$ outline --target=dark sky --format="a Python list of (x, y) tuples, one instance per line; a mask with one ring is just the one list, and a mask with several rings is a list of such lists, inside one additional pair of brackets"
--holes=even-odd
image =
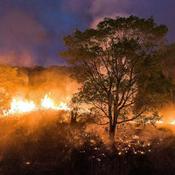
[(83, 30), (87, 27), (95, 25), (99, 20), (106, 16), (112, 17), (119, 15), (126, 16), (131, 14), (143, 17), (148, 17), (153, 16), (158, 24), (167, 24), (169, 29), (168, 38), (170, 42), (175, 41), (175, 0), (0, 0), (0, 62), (26, 66), (37, 65), (44, 65), (44, 66), (63, 63), (62, 59), (57, 56), (57, 53), (63, 49), (63, 37), (78, 28)]

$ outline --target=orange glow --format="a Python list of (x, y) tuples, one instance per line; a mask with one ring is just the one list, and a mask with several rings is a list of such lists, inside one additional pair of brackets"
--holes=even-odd
[(3, 115), (6, 116), (20, 114), (27, 113), (39, 110), (52, 110), (57, 111), (61, 110), (68, 111), (70, 110), (69, 106), (64, 102), (57, 103), (51, 98), (46, 94), (41, 100), (40, 104), (38, 106), (34, 101), (21, 98), (17, 97), (12, 99), (11, 103), (10, 104), (10, 109), (6, 110), (3, 111)]
[(66, 103), (62, 102), (58, 104), (55, 103), (53, 99), (52, 99), (46, 94), (42, 100), (41, 101), (41, 108), (45, 109), (58, 110), (63, 110), (67, 111), (70, 110), (70, 109)]
[(161, 120), (156, 122), (157, 125), (162, 125), (160, 126), (165, 125), (175, 125), (175, 120), (171, 120), (165, 121)]
[(157, 124), (162, 125), (175, 125), (175, 106), (172, 104), (168, 105), (168, 106), (163, 108), (160, 112), (160, 113), (162, 116), (162, 120), (158, 121)]
[(175, 120), (173, 120), (169, 123), (172, 125), (175, 125)]
[(24, 100), (19, 98), (15, 98), (13, 99), (12, 100), (10, 105), (10, 109), (8, 110), (4, 110), (3, 113), (6, 117), (7, 116), (12, 114), (16, 114), (29, 112), (34, 111), (36, 110), (36, 106), (34, 102), (32, 101)]

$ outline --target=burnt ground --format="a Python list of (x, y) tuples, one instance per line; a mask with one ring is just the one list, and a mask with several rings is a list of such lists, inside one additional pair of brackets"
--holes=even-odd
[(62, 124), (56, 122), (45, 125), (37, 129), (30, 131), (23, 125), (16, 127), (6, 136), (7, 132), (6, 125), (10, 127), (16, 126), (16, 122), (6, 122), (4, 123), (0, 122), (1, 129), (0, 160), (0, 174), (5, 175), (59, 175), (113, 175), (175, 175), (175, 136), (169, 136), (159, 144), (154, 144), (155, 140), (151, 146), (151, 151), (143, 154), (135, 154), (130, 150), (125, 154), (118, 155), (117, 146), (115, 148), (104, 145), (100, 138), (97, 135), (85, 133), (83, 127), (78, 128), (72, 127), (67, 124), (62, 123)]

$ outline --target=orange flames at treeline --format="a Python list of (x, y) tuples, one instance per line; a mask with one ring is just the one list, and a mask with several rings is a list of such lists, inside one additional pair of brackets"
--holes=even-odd
[[(36, 111), (50, 110), (57, 111), (61, 110), (70, 112), (71, 108), (69, 105), (72, 96), (77, 90), (79, 86), (77, 82), (70, 78), (68, 69), (64, 67), (38, 68), (19, 68), (7, 66), (2, 66), (1, 64), (0, 71), (0, 102), (2, 107), (7, 102), (6, 108), (1, 108), (1, 116), (19, 115), (21, 114), (28, 113)], [(160, 126), (165, 125), (175, 125), (175, 106), (171, 106), (161, 110), (160, 112), (163, 116), (162, 120), (156, 122)], [(7, 95), (9, 100), (6, 101)]]
[(56, 111), (60, 110), (69, 111), (70, 109), (67, 104), (68, 103), (63, 102), (57, 103), (51, 98), (46, 94), (41, 100), (40, 104), (37, 105), (34, 101), (30, 100), (23, 99), (19, 97), (13, 98), (10, 104), (10, 109), (6, 110), (2, 110), (4, 111), (2, 112), (4, 116), (14, 115), (21, 114), (28, 112), (30, 112), (40, 110), (52, 110)]
[[(68, 102), (70, 99), (71, 98), (67, 98), (67, 102), (65, 101), (57, 102), (48, 95), (50, 94), (46, 94), (43, 98), (42, 97), (39, 104), (38, 102), (38, 104), (31, 100), (24, 99), (21, 97), (13, 97), (10, 103), (10, 108), (2, 111), (2, 114), (3, 116), (18, 115), (26, 113), (28, 113), (36, 111), (52, 110), (53, 111), (65, 111), (69, 112), (71, 109), (71, 108), (68, 103)], [(165, 118), (156, 122), (158, 126), (169, 125), (175, 125), (175, 118), (174, 120), (175, 113), (175, 109), (170, 108), (168, 109), (162, 110), (162, 114)]]
[(70, 77), (69, 69), (63, 66), (54, 66), (47, 68), (39, 67), (29, 68), (19, 67), (15, 67), (4, 65), (0, 65), (0, 112), (1, 116), (5, 116), (16, 115), (38, 111), (44, 110), (63, 111), (70, 111), (69, 103), (73, 94), (77, 91), (78, 87), (78, 83)]

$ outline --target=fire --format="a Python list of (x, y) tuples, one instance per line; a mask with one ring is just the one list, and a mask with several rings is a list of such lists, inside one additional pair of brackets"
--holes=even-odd
[(48, 109), (55, 109), (56, 107), (53, 100), (52, 99), (47, 96), (49, 95), (45, 95), (43, 99), (41, 101), (41, 107)]
[(159, 125), (175, 125), (175, 120), (167, 121), (159, 120), (161, 121), (157, 121), (156, 124)]
[[(65, 102), (63, 102), (63, 101), (59, 103), (57, 102), (49, 96), (51, 94), (45, 94), (43, 98), (42, 97), (39, 104), (34, 103), (36, 102), (35, 101), (27, 99), (20, 97), (15, 97), (11, 100), (9, 109), (1, 111), (4, 116), (17, 115), (30, 112), (42, 110), (50, 110), (57, 111), (61, 110), (66, 111), (70, 111), (70, 109), (69, 105)], [(175, 112), (173, 107), (173, 113), (170, 109), (165, 111), (162, 113), (166, 120), (160, 120), (156, 122), (156, 124), (161, 126), (166, 125), (175, 125), (175, 119), (171, 116), (175, 116)], [(68, 98), (65, 100), (68, 101)]]
[(169, 123), (172, 125), (175, 125), (175, 120), (173, 120)]
[(175, 123), (175, 106), (174, 104), (170, 104), (168, 105), (161, 110), (160, 113), (163, 117), (162, 120), (158, 121), (157, 124), (166, 125), (173, 125), (174, 127)]
[(70, 109), (66, 102), (57, 103), (51, 98), (46, 94), (41, 100), (39, 105), (37, 105), (34, 101), (21, 98), (17, 97), (12, 99), (11, 103), (10, 104), (10, 109), (6, 110), (3, 111), (3, 115), (6, 116), (20, 114), (31, 112), (39, 110), (51, 110), (58, 111), (60, 110), (69, 111)]
[(68, 111), (70, 109), (66, 103), (62, 102), (59, 104), (55, 104), (54, 100), (52, 99), (46, 94), (42, 100), (41, 101), (41, 107), (45, 109), (58, 110), (63, 110)]
[(36, 110), (36, 106), (34, 102), (32, 101), (26, 100), (15, 98), (13, 99), (12, 100), (10, 105), (10, 109), (8, 110), (3, 111), (3, 114), (6, 116), (12, 114), (24, 113), (34, 111)]

